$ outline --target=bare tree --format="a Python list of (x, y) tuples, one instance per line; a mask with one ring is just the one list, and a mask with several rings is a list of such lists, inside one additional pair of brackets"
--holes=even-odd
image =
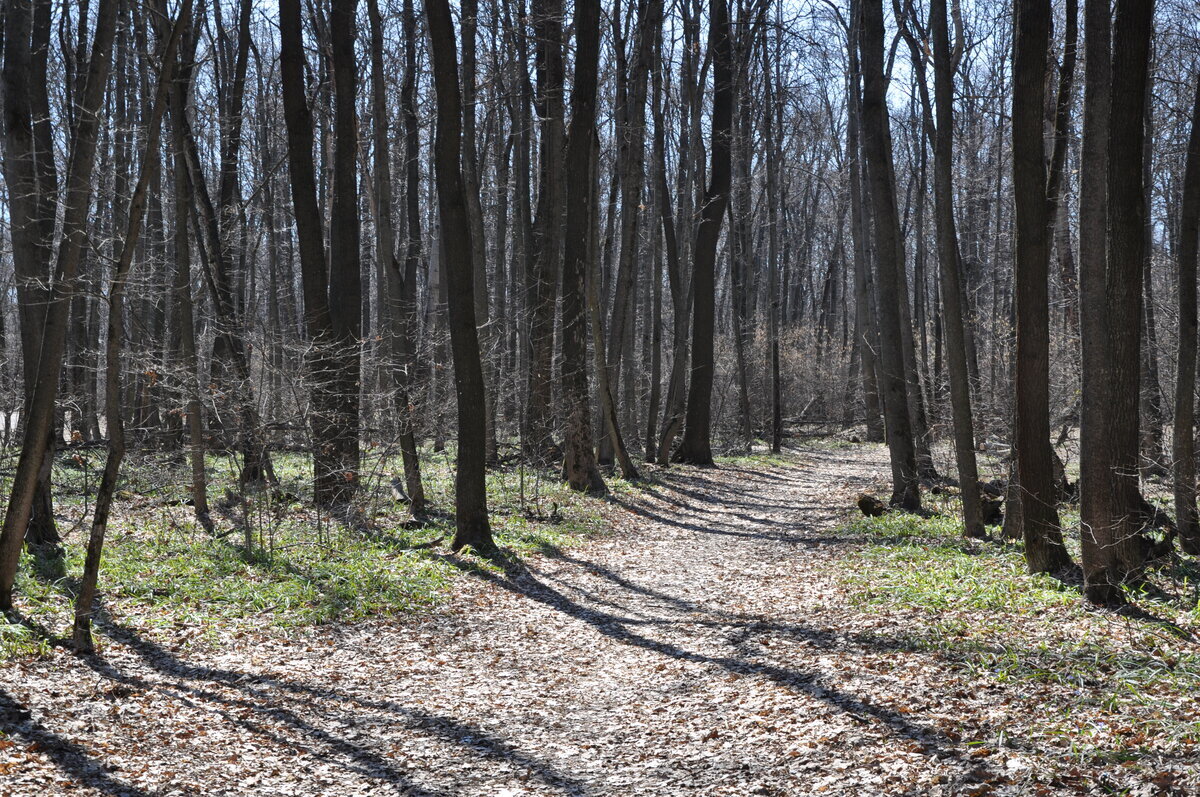
[(1017, 333), (1015, 442), (1021, 501), (1022, 525), (1026, 561), (1031, 572), (1057, 572), (1072, 564), (1060, 532), (1049, 435), (1049, 311), (1048, 307), (1049, 213), (1043, 132), (1047, 53), (1051, 15), (1049, 0), (1017, 0), (1014, 24), (1013, 77), (1013, 179), (1016, 220), (1016, 253), (1015, 266)]
[(709, 43), (713, 66), (713, 93), (710, 174), (695, 240), (693, 273), (691, 282), (693, 293), (692, 364), (683, 437), (674, 461), (700, 465), (713, 465), (711, 441), (711, 404), (714, 369), (715, 262), (722, 224), (728, 204), (731, 183), (732, 157), (731, 151), (734, 97), (732, 34), (726, 0), (710, 0)]
[[(859, 41), (864, 82), (862, 105), (862, 134), (874, 224), (879, 292), (877, 308), (880, 338), (880, 380), (884, 401), (885, 417), (893, 480), (892, 504), (908, 510), (920, 509), (920, 499), (915, 445), (910, 419), (901, 326), (900, 293), (907, 290), (901, 281), (897, 260), (901, 252), (892, 160), (890, 156), (891, 138), (885, 96), (883, 21), (882, 0), (862, 0)], [(858, 10), (852, 10), (852, 16), (858, 17)]]
[(447, 0), (427, 0), (425, 6), (437, 102), (437, 123), (434, 150), (442, 249), (448, 272), (449, 315), (458, 408), (458, 438), (456, 486), (456, 532), (451, 546), (455, 551), (468, 546), (487, 555), (495, 551), (487, 512), (486, 475), (486, 426), (479, 409), (484, 406), (484, 385), (474, 309), (474, 264), (470, 238), (460, 233), (468, 228), (467, 201), (461, 165), (462, 107), (453, 24)]
[(607, 490), (597, 466), (592, 439), (587, 367), (587, 338), (586, 295), (590, 260), (594, 256), (595, 194), (594, 149), (596, 145), (595, 111), (598, 77), (600, 0), (580, 0), (575, 7), (576, 48), (575, 81), (571, 96), (571, 116), (567, 139), (565, 163), (566, 193), (562, 286), (562, 387), (566, 422), (563, 469), (564, 478), (573, 489), (603, 495)]
[(1177, 253), (1179, 322), (1173, 446), (1174, 466), (1174, 496), (1177, 525), (1185, 552), (1200, 555), (1200, 518), (1197, 513), (1196, 498), (1195, 431), (1195, 396), (1197, 341), (1197, 254), (1200, 243), (1200, 81), (1197, 80), (1183, 186), (1183, 194), (1179, 212)]
[(27, 404), (28, 416), (25, 421), (25, 431), (0, 538), (0, 611), (12, 608), (12, 592), (23, 542), (40, 484), (45, 483), (41, 473), (50, 468), (51, 436), (68, 326), (70, 301), (84, 244), (99, 126), (99, 111), (109, 73), (118, 6), (118, 0), (101, 0), (97, 9), (95, 30), (78, 117), (72, 133), (72, 157), (67, 177), (58, 253), (33, 384), (33, 400)]

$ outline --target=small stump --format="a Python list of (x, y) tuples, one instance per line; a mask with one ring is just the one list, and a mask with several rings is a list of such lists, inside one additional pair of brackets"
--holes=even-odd
[(884, 503), (877, 498), (865, 493), (860, 495), (856, 504), (865, 517), (878, 517), (883, 515), (887, 509)]
[(985, 525), (1001, 525), (1003, 522), (1003, 500), (999, 498), (994, 498), (985, 494), (981, 497), (982, 513), (982, 520)]

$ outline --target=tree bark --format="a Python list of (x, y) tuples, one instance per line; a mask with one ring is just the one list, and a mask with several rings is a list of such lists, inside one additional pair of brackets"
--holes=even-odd
[(528, 401), (523, 432), (523, 447), (527, 456), (541, 464), (548, 464), (555, 455), (552, 403), (553, 383), (554, 322), (562, 254), (563, 192), (564, 103), (563, 0), (534, 0), (531, 7), (532, 24), (536, 41), (537, 114), (542, 123), (538, 180), (538, 193), (531, 251), (526, 254), (526, 297), (529, 319), (529, 362)]
[(59, 249), (46, 312), (44, 332), (24, 435), (0, 538), (0, 612), (12, 609), (12, 592), (23, 542), (40, 484), (45, 483), (39, 472), (49, 464), (50, 438), (55, 418), (55, 407), (66, 339), (70, 301), (85, 240), (99, 123), (99, 112), (109, 73), (118, 6), (117, 0), (101, 0), (98, 6), (93, 44), (73, 137), (72, 157), (68, 174)]
[(176, 54), (183, 31), (190, 21), (191, 0), (183, 0), (178, 16), (164, 42), (166, 3), (160, 0), (154, 12), (164, 19), (159, 31), (161, 70), (151, 112), (141, 163), (141, 173), (130, 201), (127, 225), (109, 289), (109, 310), (105, 381), (106, 421), (108, 429), (108, 449), (103, 473), (98, 491), (79, 590), (75, 602), (72, 640), (76, 650), (86, 654), (94, 651), (91, 629), (100, 563), (109, 516), (126, 447), (121, 397), (121, 357), (124, 339), (123, 302), (138, 240), (141, 234), (148, 189), (157, 179), (161, 166), (159, 146), (161, 127), (176, 64)]
[[(384, 278), (389, 282), (388, 295), (396, 298), (395, 306), (391, 307), (392, 335), (392, 355), (400, 361), (392, 368), (392, 377), (396, 393), (395, 408), (399, 417), (399, 440), (410, 510), (414, 516), (423, 515), (426, 503), (420, 469), (420, 464), (409, 406), (409, 364), (412, 350), (410, 309), (405, 294), (412, 286), (407, 285), (405, 267), (396, 254), (392, 199), (391, 165), (384, 69), (382, 20), (377, 0), (368, 0), (371, 47), (373, 150), (375, 178), (375, 216), (376, 256), (385, 266)], [(415, 67), (408, 63), (408, 51), (414, 47), (413, 15), (411, 0), (406, 0), (403, 15), (406, 44), (406, 67), (401, 93), (402, 114), (407, 124), (407, 103), (411, 102)]]
[[(48, 0), (13, 2), (4, 3), (4, 172), (11, 221), (10, 236), (17, 293), (24, 382), (23, 421), (27, 421), (31, 414), (49, 298), (48, 279), (53, 253), (58, 185), (48, 94), (47, 65), (50, 48), (52, 2)], [(45, 462), (38, 469), (30, 518), (24, 533), (29, 544), (51, 553), (59, 552), (61, 542), (54, 519), (50, 475), (56, 441), (52, 430), (47, 433)]]
[(867, 442), (885, 442), (885, 433), (878, 381), (878, 334), (874, 292), (874, 276), (869, 253), (867, 214), (864, 204), (864, 180), (860, 134), (861, 120), (861, 73), (859, 57), (859, 39), (861, 32), (861, 5), (853, 5), (847, 31), (849, 68), (847, 78), (847, 149), (849, 169), (855, 300), (855, 343), (860, 359)]
[(931, 0), (930, 15), (934, 57), (936, 118), (934, 180), (939, 266), (953, 421), (955, 455), (963, 506), (964, 533), (969, 537), (985, 537), (974, 446), (974, 428), (963, 316), (960, 257), (953, 201), (953, 107), (955, 57), (952, 53), (947, 22), (946, 0)]
[(689, 388), (683, 438), (673, 460), (696, 465), (712, 465), (711, 432), (711, 396), (714, 374), (715, 269), (717, 249), (730, 194), (732, 161), (731, 148), (734, 96), (732, 37), (727, 0), (710, 0), (709, 48), (712, 53), (714, 90), (712, 110), (711, 158), (709, 178), (696, 237), (692, 283), (693, 303), (691, 383)]
[(1112, 465), (1105, 437), (1105, 404), (1110, 376), (1111, 355), (1109, 349), (1106, 293), (1108, 200), (1107, 172), (1108, 152), (1108, 130), (1111, 101), (1111, 3), (1107, 0), (1087, 0), (1085, 7), (1085, 75), (1082, 142), (1080, 162), (1079, 236), (1081, 361), (1080, 497), (1082, 562), (1086, 597), (1094, 603), (1110, 604), (1120, 601), (1119, 580), (1112, 522), (1115, 508), (1108, 478)]
[(599, 51), (599, 0), (576, 0), (576, 42), (575, 83), (571, 96), (571, 117), (565, 157), (566, 194), (564, 256), (562, 282), (562, 386), (566, 417), (563, 475), (572, 489), (599, 495), (608, 492), (596, 463), (593, 446), (587, 368), (586, 282), (594, 249), (591, 244), (595, 225), (595, 182), (593, 149), (596, 145), (596, 105)]
[(1153, 0), (1117, 0), (1113, 26), (1113, 53), (1107, 173), (1109, 205), (1108, 238), (1108, 267), (1105, 288), (1108, 304), (1106, 319), (1110, 343), (1109, 395), (1104, 408), (1106, 416), (1105, 439), (1110, 451), (1109, 490), (1116, 503), (1113, 521), (1120, 580), (1137, 579), (1145, 560), (1140, 518), (1139, 443), (1143, 270), (1145, 266), (1145, 239), (1146, 199), (1142, 183), (1143, 141), (1153, 17)]
[(468, 546), (487, 556), (496, 552), (488, 517), (486, 487), (486, 426), (479, 409), (484, 406), (485, 392), (475, 316), (473, 251), (470, 238), (462, 234), (469, 222), (461, 163), (462, 107), (453, 24), (448, 0), (426, 0), (425, 6), (437, 104), (434, 152), (442, 250), (445, 256), (448, 281), (448, 306), (458, 412), (458, 432), (456, 486), (456, 530), (451, 548), (456, 551)]
[(322, 234), (322, 214), (317, 203), (316, 178), (313, 162), (313, 123), (305, 92), (305, 68), (299, 0), (280, 0), (281, 53), (280, 57), (289, 169), (300, 256), (306, 327), (310, 338), (309, 369), (312, 397), (313, 473), (314, 499), (319, 506), (346, 506), (352, 498), (358, 481), (358, 350), (360, 302), (359, 288), (360, 272), (356, 191), (353, 31), (354, 0), (341, 0), (333, 6), (330, 23), (331, 47), (334, 57), (335, 109), (334, 184), (330, 229), (330, 249), (338, 254), (335, 261), (328, 261)]
[(890, 152), (890, 130), (885, 97), (887, 84), (884, 75), (884, 40), (882, 0), (861, 0), (860, 49), (864, 83), (862, 105), (863, 141), (873, 213), (879, 292), (877, 308), (880, 340), (879, 367), (893, 480), (892, 504), (911, 511), (921, 508), (915, 447), (910, 419), (902, 335), (901, 292), (908, 288), (901, 282), (897, 259), (902, 251), (899, 244), (899, 223)]
[(1057, 509), (1057, 489), (1054, 483), (1049, 434), (1049, 310), (1048, 305), (1049, 215), (1043, 129), (1045, 101), (1046, 55), (1049, 39), (1051, 12), (1049, 0), (1017, 0), (1014, 23), (1012, 148), (1016, 223), (1015, 261), (1016, 305), (1016, 453), (1021, 495), (1022, 528), (1027, 566), (1031, 572), (1056, 572), (1070, 566), (1071, 561), (1062, 540)]
[(1176, 252), (1179, 316), (1175, 410), (1173, 427), (1174, 495), (1176, 522), (1184, 552), (1193, 555), (1200, 554), (1200, 514), (1197, 510), (1195, 447), (1195, 407), (1197, 336), (1197, 262), (1200, 245), (1200, 81), (1197, 81), (1179, 214)]

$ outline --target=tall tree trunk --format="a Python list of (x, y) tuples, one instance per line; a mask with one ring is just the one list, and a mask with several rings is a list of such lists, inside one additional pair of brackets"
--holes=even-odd
[[(396, 255), (392, 202), (391, 162), (387, 120), (386, 87), (384, 74), (382, 21), (377, 0), (368, 0), (371, 47), (373, 146), (375, 180), (375, 197), (376, 257), (387, 267), (382, 278), (388, 281), (387, 295), (396, 299), (392, 312), (392, 354), (401, 361), (391, 370), (397, 394), (395, 408), (400, 417), (399, 438), (409, 505), (414, 516), (420, 516), (425, 511), (425, 500), (419, 459), (409, 411), (409, 363), (412, 346), (411, 335), (411, 320), (405, 316), (409, 309), (404, 294), (408, 288), (405, 268)], [(408, 82), (416, 78), (406, 62), (401, 104), (410, 103), (413, 86)], [(404, 23), (406, 29), (413, 20), (411, 0), (406, 0)], [(414, 32), (406, 32), (406, 49), (415, 46), (407, 37)], [(408, 118), (406, 106), (402, 112)]]
[(1106, 316), (1110, 342), (1109, 398), (1105, 405), (1105, 439), (1111, 451), (1110, 492), (1116, 502), (1113, 520), (1119, 573), (1122, 579), (1138, 578), (1145, 557), (1138, 508), (1141, 503), (1139, 479), (1139, 429), (1143, 271), (1145, 264), (1145, 222), (1147, 210), (1142, 173), (1144, 125), (1153, 19), (1153, 0), (1118, 0), (1113, 25), (1113, 53), (1107, 175), (1109, 204), (1108, 267), (1105, 290), (1109, 302)]
[(162, 119), (166, 109), (176, 63), (176, 54), (183, 31), (188, 25), (191, 13), (191, 0), (183, 0), (177, 19), (168, 36), (165, 30), (166, 2), (160, 0), (155, 11), (162, 21), (159, 32), (161, 70), (150, 116), (141, 163), (141, 172), (130, 201), (127, 224), (108, 294), (110, 308), (109, 312), (105, 378), (106, 422), (108, 430), (108, 449), (101, 482), (98, 490), (82, 576), (76, 600), (72, 636), (75, 650), (90, 654), (94, 649), (91, 631), (100, 562), (109, 516), (126, 447), (121, 401), (121, 357), (124, 339), (123, 303), (134, 254), (141, 232), (148, 190), (152, 183), (156, 183), (161, 166), (159, 143)]
[(563, 475), (572, 489), (599, 495), (608, 491), (598, 470), (593, 447), (587, 372), (587, 352), (586, 283), (594, 250), (592, 243), (596, 214), (595, 181), (593, 149), (596, 145), (596, 105), (599, 51), (599, 0), (577, 0), (575, 20), (577, 43), (574, 86), (571, 95), (571, 116), (564, 167), (566, 179), (565, 239), (562, 284), (562, 386), (566, 417)]
[[(47, 64), (50, 48), (52, 0), (4, 3), (4, 172), (11, 224), (10, 235), (17, 293), (24, 382), (23, 427), (31, 416), (49, 297), (49, 268), (53, 258), (58, 183), (48, 95)], [(50, 476), (56, 441), (52, 429), (47, 432), (45, 462), (38, 468), (30, 517), (23, 533), (30, 544), (54, 554), (61, 543), (54, 520)]]
[(205, 466), (205, 446), (193, 301), (190, 241), (188, 232), (192, 190), (187, 161), (187, 117), (188, 98), (193, 76), (192, 66), (197, 38), (188, 20), (176, 75), (172, 87), (170, 107), (174, 171), (174, 244), (175, 270), (171, 293), (175, 328), (171, 348), (181, 374), (180, 380), (185, 403), (186, 431), (192, 475), (192, 497), (194, 514), (200, 525), (211, 532), (212, 526), (207, 497), (207, 476)]
[(1197, 262), (1200, 245), (1200, 80), (1197, 80), (1178, 223), (1177, 258), (1179, 318), (1175, 410), (1173, 429), (1174, 495), (1177, 525), (1183, 550), (1192, 555), (1200, 554), (1200, 516), (1197, 512), (1195, 446), (1195, 401), (1197, 342)]
[(344, 506), (351, 500), (358, 482), (358, 349), (360, 302), (359, 287), (360, 273), (356, 190), (353, 37), (354, 0), (342, 0), (334, 6), (330, 22), (331, 49), (334, 54), (335, 110), (334, 182), (329, 248), (338, 255), (334, 262), (327, 261), (312, 157), (313, 123), (305, 92), (304, 58), (299, 0), (280, 0), (281, 53), (280, 58), (290, 177), (300, 253), (306, 324), (311, 341), (308, 370), (312, 381), (313, 495), (318, 505)]
[[(657, 173), (658, 218), (661, 224), (672, 307), (672, 365), (663, 412), (663, 420), (657, 445), (656, 460), (661, 466), (669, 462), (672, 447), (682, 425), (685, 406), (686, 378), (689, 358), (688, 339), (692, 286), (681, 266), (681, 241), (677, 232), (671, 189), (667, 182), (665, 145), (666, 131), (665, 108), (658, 108), (656, 112), (654, 144), (654, 158), (659, 167)], [(685, 67), (690, 61), (686, 51), (683, 56)], [(680, 123), (683, 131), (687, 130), (686, 120)], [(683, 149), (684, 156), (690, 153)], [(681, 162), (680, 171), (685, 170)]]
[(469, 222), (461, 163), (462, 107), (453, 24), (448, 0), (427, 0), (425, 5), (437, 103), (436, 128), (434, 149), (441, 241), (447, 268), (450, 331), (458, 409), (458, 431), (456, 487), (456, 530), (451, 549), (458, 551), (467, 545), (488, 556), (496, 551), (489, 524), (486, 491), (486, 426), (479, 408), (484, 406), (484, 384), (475, 314), (473, 249), (470, 238), (461, 234)]
[(985, 537), (974, 447), (973, 417), (963, 317), (960, 258), (953, 201), (953, 103), (956, 54), (952, 54), (947, 21), (946, 0), (931, 0), (930, 14), (934, 53), (936, 120), (934, 180), (938, 251), (954, 432), (955, 454), (963, 505), (964, 533), (970, 537)]
[(109, 74), (118, 3), (114, 0), (101, 0), (98, 6), (91, 55), (72, 140), (72, 155), (67, 180), (59, 249), (46, 312), (44, 332), (22, 444), (0, 537), (0, 611), (12, 609), (12, 592), (23, 542), (40, 484), (46, 483), (40, 472), (49, 466), (50, 438), (55, 419), (56, 402), (69, 318), (70, 299), (75, 289), (77, 272), (85, 240), (99, 123), (99, 112)]
[(906, 291), (897, 259), (902, 251), (899, 242), (899, 222), (890, 152), (890, 130), (885, 96), (883, 11), (881, 0), (862, 0), (860, 21), (860, 46), (864, 85), (862, 104), (862, 135), (873, 211), (879, 291), (878, 314), (881, 357), (879, 367), (893, 480), (892, 504), (911, 511), (921, 508), (915, 447), (910, 419), (902, 332), (901, 293)]
[(1105, 403), (1109, 388), (1111, 360), (1108, 330), (1106, 287), (1107, 259), (1108, 188), (1107, 184), (1108, 132), (1111, 101), (1111, 3), (1107, 0), (1087, 0), (1085, 4), (1085, 75), (1082, 142), (1080, 161), (1079, 233), (1081, 364), (1080, 494), (1082, 564), (1087, 598), (1095, 603), (1115, 603), (1121, 599), (1112, 521), (1116, 508), (1108, 479), (1113, 466), (1105, 436)]
[(533, 234), (533, 246), (526, 256), (526, 297), (529, 319), (529, 365), (528, 402), (523, 432), (523, 447), (527, 456), (542, 464), (548, 464), (554, 455), (552, 397), (553, 387), (554, 320), (562, 252), (563, 192), (564, 104), (563, 0), (534, 0), (531, 7), (532, 24), (536, 41), (537, 115), (542, 124), (538, 181), (538, 195)]
[[(615, 397), (626, 344), (631, 337), (633, 322), (634, 274), (637, 266), (638, 232), (645, 177), (645, 134), (647, 87), (655, 44), (661, 36), (663, 0), (637, 0), (637, 19), (632, 60), (618, 77), (618, 106), (615, 111), (618, 140), (618, 169), (620, 177), (620, 215), (618, 264), (608, 332), (607, 379)], [(624, 52), (618, 52), (618, 69), (625, 65)], [(615, 16), (613, 22), (614, 35), (620, 30)]]
[(1049, 427), (1049, 309), (1048, 305), (1049, 215), (1043, 129), (1045, 100), (1046, 57), (1051, 19), (1050, 0), (1017, 0), (1014, 24), (1013, 87), (1013, 178), (1016, 208), (1016, 255), (1015, 259), (1017, 356), (1016, 361), (1016, 453), (1021, 495), (1022, 528), (1027, 564), (1031, 572), (1057, 572), (1072, 564), (1062, 540), (1057, 509), (1057, 487), (1054, 482)]
[(400, 415), (401, 445), (409, 451), (403, 452), (406, 483), (412, 513), (418, 514), (424, 511), (426, 503), (419, 467), (415, 429), (416, 420), (411, 387), (416, 369), (417, 275), (420, 265), (422, 244), (419, 193), (419, 172), (420, 144), (416, 102), (417, 65), (416, 60), (417, 31), (413, 0), (404, 0), (402, 7), (402, 28), (404, 39), (404, 74), (400, 98), (404, 135), (405, 236), (403, 271), (400, 275), (400, 293), (398, 305), (398, 342), (400, 346), (397, 374), (398, 410)]
[(712, 108), (711, 159), (708, 183), (695, 240), (693, 278), (692, 366), (683, 437), (674, 461), (700, 465), (712, 465), (711, 434), (711, 395), (714, 376), (715, 264), (722, 223), (728, 203), (731, 183), (731, 145), (734, 98), (732, 38), (727, 0), (710, 0), (709, 47), (712, 54), (714, 95)]
[(855, 344), (860, 356), (867, 442), (884, 442), (885, 436), (881, 400), (877, 378), (879, 342), (874, 297), (874, 277), (870, 259), (866, 209), (864, 205), (864, 179), (860, 138), (861, 102), (861, 74), (859, 58), (859, 38), (861, 31), (861, 5), (852, 5), (851, 10), (852, 17), (847, 28), (849, 62), (847, 112), (847, 148), (849, 167), (856, 323)]
[[(333, 426), (329, 437), (315, 440), (314, 477), (320, 499), (336, 505), (348, 502), (359, 485), (360, 451), (359, 447), (361, 358), (359, 341), (362, 337), (360, 230), (357, 176), (357, 65), (355, 53), (357, 0), (332, 0), (329, 22), (334, 98), (333, 192), (329, 228), (329, 242), (328, 301), (333, 345), (336, 351), (331, 378), (333, 409)], [(328, 460), (316, 455), (328, 445), (330, 449)]]
[(482, 408), (485, 425), (486, 462), (496, 463), (498, 459), (495, 425), (495, 411), (496, 393), (494, 359), (496, 353), (495, 334), (490, 319), (487, 284), (487, 244), (480, 194), (481, 180), (477, 154), (476, 133), (477, 76), (476, 71), (476, 36), (478, 24), (478, 0), (461, 0), (460, 35), (462, 43), (461, 63), (462, 123), (462, 171), (465, 194), (474, 273), (474, 308), (477, 326), (477, 336), (483, 355), (481, 360), (484, 376), (484, 402)]
[(1143, 251), (1144, 265), (1142, 270), (1145, 344), (1142, 348), (1141, 398), (1143, 426), (1140, 444), (1141, 472), (1146, 475), (1163, 476), (1169, 472), (1165, 464), (1164, 437), (1166, 419), (1162, 401), (1159, 365), (1158, 339), (1153, 284), (1153, 250), (1154, 222), (1149, 211), (1153, 198), (1154, 183), (1153, 166), (1154, 119), (1151, 103), (1144, 104), (1144, 132), (1142, 170), (1142, 188), (1146, 210), (1143, 227)]
[[(767, 206), (768, 239), (767, 326), (767, 370), (770, 382), (770, 427), (769, 440), (772, 453), (780, 453), (782, 448), (782, 402), (779, 329), (780, 319), (780, 291), (779, 266), (780, 228), (778, 169), (767, 167), (765, 178), (765, 198)], [(764, 111), (762, 115), (762, 124), (766, 156), (770, 164), (781, 163), (777, 141), (775, 121), (780, 101), (776, 94), (777, 88), (771, 64), (771, 53), (765, 43), (761, 50), (764, 86)], [(777, 33), (777, 48), (783, 34)], [(851, 57), (857, 59), (852, 48)], [(856, 270), (858, 265), (856, 249)], [(858, 237), (854, 241), (857, 247)]]

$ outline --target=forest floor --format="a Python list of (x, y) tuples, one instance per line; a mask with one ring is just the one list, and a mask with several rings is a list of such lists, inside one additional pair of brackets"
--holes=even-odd
[(602, 510), (612, 530), (577, 545), (511, 558), (499, 569), (466, 557), (439, 556), (464, 571), (444, 604), (409, 616), (287, 629), (240, 630), (220, 641), (147, 634), (117, 619), (100, 624), (105, 643), (99, 657), (78, 657), (58, 648), (0, 665), (0, 794), (108, 794), (717, 795), (1200, 794), (1199, 614), (1168, 595), (1126, 616), (1084, 609), (1074, 586), (1024, 574), (1014, 546), (959, 540), (951, 520), (893, 516), (875, 522), (850, 518), (857, 493), (881, 489), (888, 467), (882, 447), (824, 443), (807, 446), (781, 460), (730, 460), (717, 469), (654, 469), (647, 485), (619, 492)]

